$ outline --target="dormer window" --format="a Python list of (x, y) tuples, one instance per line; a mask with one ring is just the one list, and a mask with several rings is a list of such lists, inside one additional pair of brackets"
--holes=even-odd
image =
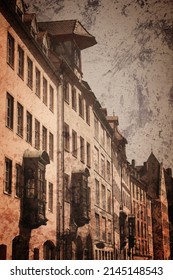
[(74, 46), (74, 63), (80, 70), (81, 68), (81, 62), (80, 51), (78, 47), (76, 46)]
[(17, 15), (21, 18), (21, 21), (24, 13), (25, 13), (25, 9), (24, 4), (22, 0), (16, 0), (16, 11)]

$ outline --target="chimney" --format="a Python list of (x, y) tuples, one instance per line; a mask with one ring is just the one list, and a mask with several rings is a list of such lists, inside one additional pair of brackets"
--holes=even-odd
[(132, 159), (132, 167), (135, 168), (135, 161), (136, 160)]

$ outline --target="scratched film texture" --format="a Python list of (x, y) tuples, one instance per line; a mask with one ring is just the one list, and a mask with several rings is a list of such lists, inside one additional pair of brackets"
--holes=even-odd
[(109, 114), (115, 113), (119, 117), (120, 127), (123, 134), (128, 140), (127, 153), (129, 161), (134, 157), (138, 165), (147, 159), (152, 149), (159, 161), (163, 161), (165, 167), (173, 167), (172, 161), (173, 155), (172, 143), (173, 135), (173, 28), (173, 0), (167, 0), (92, 0), (28, 0), (29, 10), (37, 13), (38, 19), (42, 21), (68, 19), (79, 19), (89, 32), (95, 36), (98, 44), (82, 53), (84, 78), (90, 85), (93, 91), (98, 98), (103, 107), (107, 107)]

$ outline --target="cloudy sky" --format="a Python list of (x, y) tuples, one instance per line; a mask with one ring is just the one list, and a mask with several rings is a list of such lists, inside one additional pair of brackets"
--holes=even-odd
[(146, 161), (152, 149), (158, 159), (163, 162), (165, 167), (173, 166), (173, 112), (173, 12), (173, 0), (80, 0), (27, 0), (29, 7), (29, 11), (36, 12), (40, 21), (71, 19), (79, 19), (89, 32), (95, 36), (97, 41), (97, 45), (82, 52), (84, 78), (89, 84), (102, 105), (107, 108), (110, 115), (114, 113), (119, 116), (120, 130), (127, 139), (128, 143), (127, 148), (127, 155), (130, 162), (133, 157), (138, 165)]

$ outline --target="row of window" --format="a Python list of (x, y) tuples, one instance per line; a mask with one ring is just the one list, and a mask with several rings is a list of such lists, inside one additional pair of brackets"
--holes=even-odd
[(94, 165), (95, 171), (96, 171), (105, 179), (110, 183), (111, 183), (111, 165), (109, 160), (106, 160), (105, 156), (102, 154), (100, 155), (99, 151), (96, 146), (95, 148), (94, 146)]
[(66, 102), (66, 103), (70, 104), (70, 92), (71, 94), (71, 105), (73, 110), (77, 112), (77, 109), (80, 117), (86, 120), (86, 123), (90, 125), (90, 106), (84, 98), (82, 94), (77, 94), (76, 88), (71, 86), (70, 85), (67, 81), (64, 81), (63, 85), (63, 89), (64, 99)]
[(97, 250), (95, 250), (95, 259), (98, 260), (113, 260), (113, 252), (111, 251)]
[(107, 220), (106, 217), (100, 216), (99, 214), (95, 213), (95, 221), (96, 229), (95, 227), (96, 238), (97, 240), (101, 240), (105, 242), (110, 243), (112, 242), (112, 224), (111, 220)]
[(141, 202), (145, 203), (146, 201), (146, 192), (142, 189), (133, 183), (132, 184), (133, 198)]
[[(46, 127), (42, 125), (42, 133), (41, 130), (41, 126), (40, 122), (36, 119), (35, 118), (34, 125), (35, 132), (34, 134), (35, 138), (34, 143), (34, 147), (39, 150), (40, 148), (43, 150), (47, 151), (48, 149), (48, 141), (49, 143), (49, 156), (51, 160), (53, 160), (54, 148), (54, 136), (50, 131), (48, 135), (48, 131)], [(24, 136), (24, 127), (26, 127), (25, 132), (26, 134), (26, 141), (32, 145), (33, 143), (33, 117), (30, 112), (26, 111), (26, 126), (24, 124), (24, 109), (22, 105), (18, 102), (17, 103), (17, 126), (16, 131), (17, 135), (18, 135), (23, 138)], [(7, 95), (7, 108), (6, 113), (7, 111), (6, 120), (6, 126), (11, 129), (13, 130), (14, 124), (14, 99), (8, 92)], [(42, 141), (42, 147), (40, 146)], [(48, 140), (49, 137), (49, 142)]]
[[(13, 165), (12, 160), (6, 157), (5, 160), (5, 169), (4, 188), (4, 192), (9, 195), (12, 194), (12, 189), (13, 181), (12, 183), (13, 173)], [(21, 198), (23, 189), (24, 181), (23, 169), (21, 165), (19, 164), (15, 164), (15, 178), (15, 196), (19, 198)], [(48, 185), (48, 210), (52, 212), (53, 210), (53, 184), (49, 182)], [(45, 184), (44, 188), (45, 190), (45, 196), (47, 196), (46, 192), (47, 188)], [(39, 180), (40, 180), (39, 176), (38, 179)], [(46, 184), (46, 182), (43, 183)], [(39, 182), (38, 183), (39, 185)]]
[[(91, 148), (90, 143), (86, 142), (83, 137), (79, 136), (78, 136), (76, 131), (72, 129), (71, 134), (70, 132), (70, 128), (68, 124), (64, 123), (64, 149), (69, 152), (71, 151), (73, 156), (77, 158), (78, 157), (80, 158), (81, 162), (86, 163), (89, 168), (91, 165)], [(71, 144), (71, 149), (70, 147)]]
[(97, 139), (103, 148), (105, 148), (108, 153), (109, 155), (111, 151), (111, 139), (107, 132), (106, 131), (103, 126), (99, 121), (95, 115), (94, 120), (94, 135), (95, 139)]
[[(49, 108), (53, 113), (54, 111), (54, 90), (52, 86), (48, 84), (48, 82), (46, 78), (42, 76), (41, 72), (36, 66), (34, 70), (34, 68), (32, 60), (28, 57), (27, 56), (27, 61), (25, 66), (25, 56), (23, 49), (18, 45), (17, 51), (18, 55), (17, 60), (17, 72), (20, 78), (21, 77), (24, 81), (25, 72), (25, 68), (26, 66), (26, 82), (29, 87), (33, 90), (34, 89), (35, 90), (35, 94), (40, 98), (42, 98), (43, 103), (47, 106), (49, 101)], [(15, 41), (13, 37), (12, 37), (10, 33), (8, 33), (7, 48), (7, 62), (14, 70), (15, 64)]]
[(95, 180), (95, 202), (97, 206), (101, 207), (101, 208), (109, 213), (111, 213), (111, 204), (112, 206), (111, 199), (111, 192), (108, 188), (107, 190), (106, 188), (102, 183), (100, 188), (100, 184), (98, 180), (96, 178)]

